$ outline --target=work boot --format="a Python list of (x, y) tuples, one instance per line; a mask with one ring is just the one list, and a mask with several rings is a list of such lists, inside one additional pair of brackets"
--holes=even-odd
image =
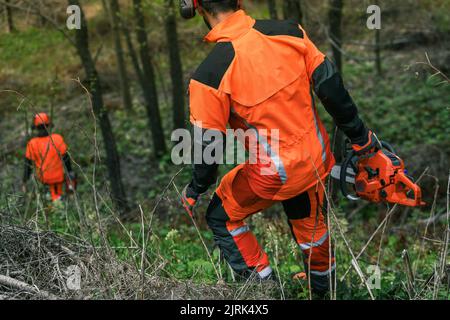
[(236, 280), (240, 282), (249, 282), (260, 283), (269, 282), (273, 281), (278, 282), (278, 278), (276, 276), (274, 272), (272, 272), (263, 278), (262, 279), (256, 271), (250, 271), (250, 270), (244, 272), (240, 274), (236, 273)]

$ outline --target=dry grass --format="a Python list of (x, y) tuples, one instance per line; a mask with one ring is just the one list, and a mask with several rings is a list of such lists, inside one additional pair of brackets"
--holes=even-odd
[[(157, 261), (153, 261), (152, 265), (147, 267), (143, 279), (138, 266), (119, 260), (109, 249), (94, 247), (83, 241), (76, 239), (69, 241), (52, 232), (42, 232), (23, 227), (8, 225), (0, 225), (0, 286), (0, 299), (162, 299), (166, 300), (175, 299), (233, 299), (243, 297), (239, 293), (245, 290), (245, 299), (269, 299), (275, 286), (271, 283), (263, 284), (246, 284), (233, 287), (222, 282), (216, 285), (196, 284), (190, 281), (181, 281), (160, 276), (159, 271), (163, 266)], [(73, 290), (73, 274), (69, 271), (75, 267), (80, 270), (81, 281), (79, 290)], [(20, 282), (22, 287), (17, 286), (15, 282)]]

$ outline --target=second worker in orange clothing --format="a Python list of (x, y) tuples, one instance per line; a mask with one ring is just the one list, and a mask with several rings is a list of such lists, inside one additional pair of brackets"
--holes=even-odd
[(49, 116), (45, 113), (37, 113), (33, 120), (33, 127), (36, 131), (36, 136), (31, 139), (27, 144), (26, 151), (26, 162), (23, 183), (25, 184), (29, 178), (34, 166), (37, 179), (42, 183), (48, 186), (52, 202), (61, 200), (63, 196), (63, 185), (66, 184), (68, 190), (74, 189), (76, 184), (76, 177), (72, 170), (70, 158), (67, 152), (67, 146), (62, 136), (58, 134), (50, 132), (51, 120)]

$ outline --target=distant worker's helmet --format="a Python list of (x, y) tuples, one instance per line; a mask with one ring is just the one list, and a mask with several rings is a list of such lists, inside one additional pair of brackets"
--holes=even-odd
[(49, 126), (51, 123), (50, 117), (45, 113), (39, 113), (35, 115), (34, 120), (34, 126), (36, 127), (43, 126), (41, 125)]

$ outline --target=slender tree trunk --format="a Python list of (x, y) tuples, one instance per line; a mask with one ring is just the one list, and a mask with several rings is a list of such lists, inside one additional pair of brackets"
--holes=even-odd
[(120, 8), (118, 0), (103, 0), (104, 7), (108, 12), (108, 14), (113, 31), (118, 73), (119, 77), (121, 93), (124, 108), (128, 111), (132, 111), (132, 100), (130, 92), (129, 81), (127, 73), (126, 62), (124, 57), (122, 44), (121, 39), (121, 32)]
[[(142, 69), (141, 68), (138, 56), (134, 47), (132, 38), (130, 30), (128, 27), (126, 22), (120, 17), (119, 16), (120, 22), (121, 30), (123, 33), (128, 50), (128, 53), (130, 56), (132, 63), (134, 69), (137, 77), (142, 88), (143, 92), (145, 92), (144, 87), (145, 89), (145, 81)], [(144, 94), (144, 98), (147, 102), (147, 99), (145, 95)]]
[(163, 132), (159, 108), (156, 84), (154, 71), (149, 53), (149, 47), (147, 38), (145, 20), (142, 8), (141, 0), (133, 0), (133, 8), (137, 26), (136, 33), (139, 46), (139, 50), (145, 84), (144, 91), (144, 95), (148, 98), (150, 103), (146, 104), (149, 123), (152, 133), (153, 146), (156, 158), (160, 158), (166, 151), (166, 145)]
[(15, 30), (14, 24), (13, 20), (12, 9), (9, 5), (8, 7), (8, 3), (10, 3), (10, 0), (5, 0), (6, 3), (5, 8), (5, 16), (7, 32), (9, 33), (13, 33)]
[(283, 3), (283, 11), (284, 19), (288, 19), (293, 20), (299, 23), (300, 24), (302, 23), (303, 15), (301, 5), (301, 1), (299, 0), (284, 0)]
[(167, 42), (169, 49), (170, 67), (172, 84), (173, 118), (173, 123), (174, 129), (180, 128), (184, 128), (186, 119), (184, 106), (185, 104), (184, 98), (185, 92), (183, 82), (183, 72), (178, 41), (177, 27), (174, 3), (174, 0), (166, 0), (167, 9), (166, 20), (166, 32)]
[(46, 26), (47, 22), (47, 20), (45, 18), (45, 12), (47, 9), (45, 5), (44, 5), (42, 1), (39, 4), (39, 13), (40, 11), (39, 17), (40, 21), (39, 22), (41, 27), (42, 27)]
[(338, 69), (342, 74), (342, 55), (341, 51), (342, 43), (342, 34), (341, 30), (342, 18), (343, 0), (330, 0), (329, 4), (330, 8), (328, 13), (329, 25), (329, 35), (332, 40), (331, 47), (333, 56), (332, 58)]
[(278, 16), (276, 4), (276, 0), (267, 0), (269, 10), (270, 18), (270, 19), (275, 20), (279, 19), (278, 18)]
[[(113, 133), (107, 110), (104, 107), (100, 80), (89, 48), (89, 38), (87, 26), (83, 11), (81, 11), (82, 16), (81, 23), (81, 29), (75, 31), (75, 41), (78, 54), (80, 58), (87, 77), (87, 85), (90, 91), (92, 98), (93, 111), (96, 117), (99, 122), (106, 154), (106, 163), (110, 179), (112, 194), (112, 198), (119, 211), (123, 214), (128, 210), (128, 206), (125, 191), (123, 185), (121, 176), (120, 159), (117, 150), (115, 137)], [(81, 8), (80, 4), (78, 0), (68, 0), (69, 5), (76, 5)]]
[[(125, 40), (128, 48), (128, 52), (131, 58), (132, 63), (137, 77), (144, 93), (147, 92), (144, 90), (145, 86), (145, 80), (142, 69), (141, 68), (138, 56), (134, 47), (131, 35), (129, 29), (125, 26), (124, 25), (122, 30), (124, 34)], [(149, 104), (149, 100), (147, 96), (144, 94), (144, 98), (147, 104)]]
[[(329, 35), (332, 40), (331, 46), (332, 52), (332, 58), (339, 72), (342, 73), (342, 54), (341, 50), (342, 42), (342, 34), (341, 30), (342, 18), (343, 0), (330, 0), (329, 3), (330, 8), (328, 12), (329, 26)], [(337, 129), (334, 144), (334, 154), (337, 161), (338, 162), (342, 163), (343, 159), (344, 144), (345, 136), (341, 130)], [(336, 179), (333, 182), (333, 194), (332, 196), (335, 201), (337, 201), (340, 190), (339, 183)]]
[[(152, 97), (150, 94), (151, 90), (148, 88), (149, 84), (145, 76), (141, 67), (138, 55), (134, 47), (132, 37), (129, 29), (122, 20), (122, 28), (128, 49), (134, 69), (140, 85), (142, 90), (146, 108), (148, 116), (149, 115), (152, 103)], [(148, 117), (149, 121), (149, 128), (152, 129), (152, 125), (150, 121), (150, 116)]]
[(380, 38), (381, 34), (381, 30), (377, 29), (375, 31), (375, 50), (376, 68), (377, 76), (381, 77), (382, 75), (382, 70), (381, 51), (381, 42)]

